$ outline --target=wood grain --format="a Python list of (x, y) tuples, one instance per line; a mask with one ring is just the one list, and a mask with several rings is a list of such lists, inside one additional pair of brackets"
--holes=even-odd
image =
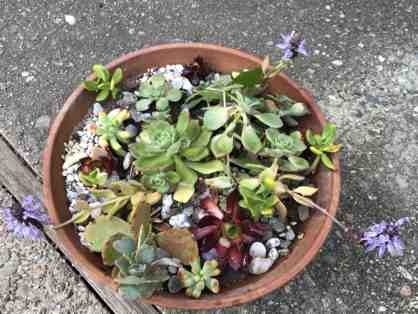
[[(41, 199), (42, 193), (42, 186), (39, 177), (29, 169), (28, 165), (17, 155), (4, 139), (0, 135), (0, 159), (4, 165), (0, 169), (0, 183), (20, 202), (24, 196), (29, 194), (36, 195)], [(55, 231), (47, 226), (44, 230), (49, 239), (54, 242), (62, 253), (66, 256), (69, 261), (109, 307), (113, 312), (122, 314), (129, 313), (159, 314), (159, 311), (151, 305), (129, 301), (124, 299), (112, 290), (106, 287), (97, 285), (84, 274), (82, 269), (76, 266), (67, 256), (65, 247), (57, 239)]]

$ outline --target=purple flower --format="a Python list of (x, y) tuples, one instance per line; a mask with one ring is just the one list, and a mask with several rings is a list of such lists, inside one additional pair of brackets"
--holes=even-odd
[(26, 196), (22, 202), (22, 208), (18, 208), (14, 209), (10, 208), (3, 208), (0, 212), (7, 229), (15, 234), (16, 236), (21, 237), (29, 238), (34, 240), (43, 239), (45, 238), (42, 232), (38, 227), (41, 224), (48, 224), (49, 220), (48, 215), (42, 212), (42, 205), (40, 201), (36, 199), (32, 196)]
[(379, 258), (383, 256), (387, 250), (391, 256), (402, 256), (405, 246), (403, 242), (400, 237), (399, 233), (401, 225), (409, 221), (409, 218), (405, 217), (400, 219), (394, 223), (390, 223), (382, 222), (378, 224), (375, 224), (369, 227), (360, 240), (364, 244), (366, 249), (366, 253), (377, 249)]
[(292, 32), (286, 35), (281, 35), (283, 41), (280, 43), (276, 44), (276, 47), (281, 49), (283, 50), (283, 54), (282, 59), (286, 60), (290, 60), (296, 57), (300, 54), (307, 56), (308, 54), (305, 48), (305, 40), (301, 38), (300, 34), (294, 31), (292, 31)]

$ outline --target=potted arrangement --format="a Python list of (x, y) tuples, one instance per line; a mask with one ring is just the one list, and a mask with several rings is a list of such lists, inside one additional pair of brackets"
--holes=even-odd
[(207, 44), (173, 44), (149, 48), (121, 57), (107, 66), (93, 65), (94, 73), (69, 98), (51, 128), (44, 159), (44, 187), (45, 203), (60, 238), (70, 253), (95, 281), (115, 288), (125, 297), (168, 307), (205, 309), (229, 306), (251, 301), (285, 284), (306, 266), (319, 250), (329, 231), (338, 206), (340, 187), (338, 152), (342, 146), (335, 144), (336, 126), (326, 121), (310, 95), (281, 73), (299, 54), (306, 54), (303, 39), (293, 31), (277, 46), (285, 52), (280, 60), (272, 63), (268, 57), (263, 60), (240, 51)]

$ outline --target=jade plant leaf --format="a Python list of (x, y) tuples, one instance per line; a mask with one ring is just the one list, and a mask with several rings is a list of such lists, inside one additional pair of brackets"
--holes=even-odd
[(224, 164), (219, 160), (211, 160), (213, 161), (203, 162), (187, 162), (186, 165), (190, 168), (202, 174), (206, 174), (206, 175), (218, 172), (224, 171)]
[(255, 117), (264, 124), (272, 128), (281, 128), (283, 125), (283, 123), (278, 114), (272, 113), (261, 113), (259, 114), (255, 114), (254, 117)]
[(257, 134), (254, 128), (250, 125), (244, 125), (241, 137), (241, 141), (244, 147), (249, 151), (255, 154), (259, 152), (262, 148), (263, 146), (260, 139)]
[(197, 243), (194, 239), (192, 233), (187, 229), (176, 229), (172, 228), (165, 231), (158, 233), (156, 237), (156, 240), (159, 246), (160, 247), (168, 252), (172, 256), (179, 259), (184, 265), (191, 265), (195, 261), (199, 259), (199, 251)]
[(205, 184), (213, 188), (218, 189), (227, 189), (233, 187), (233, 182), (231, 178), (227, 176), (220, 176), (212, 178), (206, 179), (205, 180)]
[(233, 140), (232, 136), (229, 136), (224, 133), (223, 133), (213, 137), (211, 141), (211, 145), (210, 147), (212, 152), (216, 158), (219, 158), (227, 155), (231, 153), (233, 149)]
[(203, 119), (203, 123), (204, 127), (210, 130), (216, 130), (220, 128), (225, 125), (229, 118), (228, 109), (229, 108), (217, 106), (215, 107), (210, 107), (205, 113)]
[(238, 76), (235, 77), (233, 81), (234, 83), (243, 85), (245, 87), (254, 87), (258, 84), (262, 82), (264, 75), (263, 71), (261, 67), (257, 67), (257, 68), (250, 70), (243, 70), (239, 72)]
[(87, 225), (84, 233), (84, 237), (90, 249), (95, 252), (101, 252), (106, 241), (107, 241), (114, 235), (120, 233), (128, 236), (133, 237), (130, 224), (123, 220), (117, 217), (111, 216), (113, 217), (99, 216), (94, 222)]

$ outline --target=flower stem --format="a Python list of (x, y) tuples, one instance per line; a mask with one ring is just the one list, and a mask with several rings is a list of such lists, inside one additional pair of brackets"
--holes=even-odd
[(349, 230), (349, 228), (347, 227), (342, 223), (335, 218), (330, 215), (327, 211), (327, 210), (316, 204), (317, 203), (312, 202), (312, 207), (318, 210), (323, 214), (329, 218), (334, 222), (340, 227), (345, 231), (343, 232), (348, 232)]

